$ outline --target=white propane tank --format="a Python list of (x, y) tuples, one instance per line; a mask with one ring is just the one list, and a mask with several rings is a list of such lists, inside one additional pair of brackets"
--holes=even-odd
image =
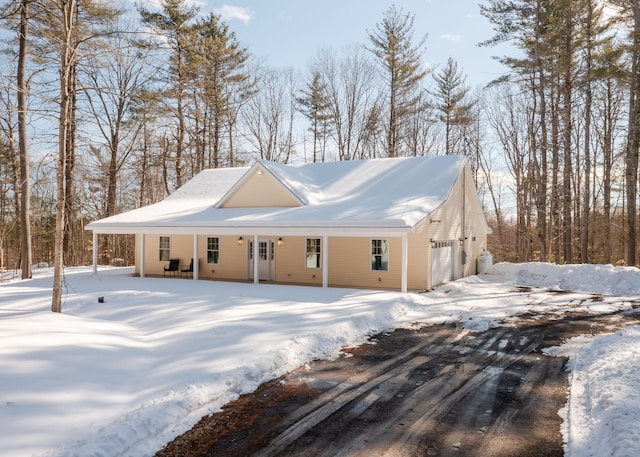
[(493, 259), (492, 255), (489, 251), (483, 250), (478, 258), (477, 262), (477, 266), (478, 274), (483, 274), (490, 269), (493, 263)]

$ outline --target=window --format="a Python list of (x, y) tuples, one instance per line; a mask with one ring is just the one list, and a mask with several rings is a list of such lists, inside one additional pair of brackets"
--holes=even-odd
[[(273, 261), (275, 257), (275, 242), (259, 241), (258, 246), (258, 260), (265, 261), (269, 260)], [(248, 246), (249, 260), (253, 260), (253, 241), (249, 241)]]
[(384, 239), (372, 239), (371, 242), (371, 269), (374, 270), (388, 271), (388, 240)]
[(207, 263), (212, 264), (218, 264), (220, 256), (219, 243), (219, 237), (207, 237)]
[(259, 241), (258, 248), (258, 256), (260, 260), (266, 261), (267, 259), (267, 250), (268, 246), (267, 242), (263, 241)]
[(306, 241), (306, 268), (320, 268), (321, 248), (321, 242), (320, 238), (307, 238)]
[(170, 236), (159, 236), (159, 261), (170, 261)]

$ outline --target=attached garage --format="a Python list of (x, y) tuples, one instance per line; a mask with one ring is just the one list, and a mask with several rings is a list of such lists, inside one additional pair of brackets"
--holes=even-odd
[(431, 277), (433, 286), (451, 281), (455, 278), (454, 274), (454, 243), (451, 239), (446, 241), (433, 241), (432, 246)]

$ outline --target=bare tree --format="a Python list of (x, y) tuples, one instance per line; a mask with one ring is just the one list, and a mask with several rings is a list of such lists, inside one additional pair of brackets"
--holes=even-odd
[[(532, 118), (526, 114), (531, 111), (524, 97), (518, 96), (514, 88), (509, 85), (505, 85), (492, 90), (488, 97), (493, 102), (488, 102), (485, 109), (488, 121), (501, 147), (515, 186), (514, 192), (516, 200), (516, 227), (515, 260), (528, 261), (532, 260), (533, 249), (531, 231), (532, 191), (533, 172), (532, 167), (530, 124)], [(494, 214), (498, 225), (500, 237), (504, 237), (504, 227), (502, 221), (502, 215), (497, 209), (497, 202), (493, 193)]]
[(77, 49), (73, 46), (77, 41), (75, 25), (77, 12), (77, 6), (75, 1), (60, 0), (56, 5), (59, 15), (59, 43), (58, 41), (60, 80), (60, 97), (58, 143), (57, 191), (55, 237), (54, 248), (54, 271), (52, 305), (52, 311), (60, 313), (62, 309), (62, 281), (63, 267), (65, 216), (65, 208), (67, 201), (66, 181), (68, 153), (70, 137), (69, 133), (72, 128), (72, 120), (71, 115), (73, 92), (73, 73), (77, 59)]
[[(339, 52), (329, 49), (324, 49), (317, 52), (311, 63), (311, 69), (320, 73), (325, 84), (331, 125), (330, 133), (334, 140), (337, 148), (337, 157), (341, 160), (361, 159), (367, 157), (371, 151), (365, 150), (365, 141), (373, 136), (375, 132), (381, 127), (380, 118), (376, 113), (380, 111), (382, 103), (381, 91), (377, 85), (378, 80), (375, 70), (375, 64), (367, 54), (365, 49), (356, 45), (348, 45)], [(374, 123), (370, 122), (375, 119)]]
[(101, 3), (96, 0), (51, 0), (42, 5), (41, 14), (40, 38), (46, 42), (58, 58), (59, 94), (58, 141), (56, 199), (56, 219), (54, 237), (54, 274), (52, 300), (52, 312), (61, 312), (62, 298), (62, 286), (64, 259), (64, 246), (66, 219), (65, 214), (70, 198), (69, 184), (72, 180), (69, 171), (75, 140), (75, 110), (77, 65), (81, 47), (99, 34), (99, 27), (117, 17), (119, 12), (106, 3)]
[(31, 205), (28, 144), (27, 125), (27, 99), (28, 85), (26, 71), (29, 31), (29, 12), (30, 0), (21, 0), (20, 7), (19, 46), (17, 73), (18, 125), (18, 143), (20, 166), (19, 170), (20, 190), (21, 250), (21, 279), (31, 278), (32, 250), (30, 210)]
[[(600, 162), (602, 166), (601, 178), (602, 196), (602, 228), (597, 231), (593, 230), (594, 234), (601, 233), (598, 260), (604, 263), (609, 263), (621, 259), (613, 257), (614, 232), (612, 228), (614, 221), (612, 206), (612, 199), (616, 183), (615, 172), (618, 154), (616, 150), (617, 139), (622, 133), (622, 122), (625, 114), (624, 109), (624, 97), (625, 81), (628, 76), (621, 61), (623, 53), (622, 47), (605, 42), (601, 51), (596, 57), (594, 65), (594, 119), (600, 119), (599, 123), (594, 123), (594, 135), (598, 147), (594, 154), (594, 163)], [(593, 196), (596, 197), (595, 187), (597, 180), (595, 175), (596, 167), (594, 167), (594, 189)], [(602, 151), (600, 160), (596, 155), (598, 150)]]
[(104, 144), (108, 151), (106, 164), (100, 169), (106, 171), (106, 181), (107, 197), (103, 217), (108, 217), (116, 213), (117, 174), (130, 154), (141, 126), (130, 118), (131, 106), (149, 78), (145, 71), (146, 63), (143, 54), (120, 36), (114, 36), (114, 41), (107, 56), (96, 55), (89, 57), (83, 68), (86, 78), (87, 103)]
[[(21, 236), (11, 235), (17, 231), (22, 234), (20, 227), (20, 215), (21, 211), (19, 170), (20, 168), (18, 151), (16, 149), (16, 122), (15, 115), (16, 111), (15, 82), (15, 75), (2, 75), (0, 82), (0, 111), (4, 114), (0, 119), (0, 143), (2, 163), (0, 179), (2, 179), (2, 217), (1, 242), (4, 246), (9, 238), (14, 239), (15, 248), (13, 252), (14, 257), (21, 262)], [(15, 68), (13, 62), (7, 67)], [(10, 263), (17, 265), (18, 261)], [(4, 264), (4, 258), (0, 263)]]
[[(119, 172), (131, 155), (142, 127), (141, 123), (132, 113), (136, 99), (140, 97), (144, 88), (151, 78), (147, 59), (148, 49), (138, 47), (121, 34), (114, 33), (108, 36), (104, 44), (105, 53), (98, 52), (87, 57), (81, 68), (82, 81), (88, 107), (94, 120), (90, 126), (97, 128), (99, 136), (93, 131), (88, 132), (90, 138), (102, 138), (102, 141), (90, 139), (90, 148), (100, 163), (94, 169), (103, 175), (100, 180), (107, 192), (103, 208), (98, 217), (108, 217), (117, 213), (116, 201), (117, 197)], [(108, 262), (109, 253), (113, 251), (111, 243), (113, 237), (105, 236), (102, 240), (102, 246), (100, 250), (104, 255), (103, 262)], [(106, 148), (106, 157), (102, 152)]]
[(259, 91), (247, 104), (243, 112), (244, 123), (246, 130), (245, 138), (254, 149), (259, 152), (261, 158), (282, 163), (288, 163), (294, 152), (293, 123), (295, 112), (295, 98), (297, 91), (297, 85), (295, 75), (292, 69), (281, 70), (269, 69), (263, 69), (259, 77)]

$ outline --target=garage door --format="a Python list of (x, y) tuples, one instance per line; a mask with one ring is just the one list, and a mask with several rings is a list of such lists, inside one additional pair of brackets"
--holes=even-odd
[(454, 278), (454, 266), (453, 241), (436, 241), (432, 249), (432, 277), (432, 286), (453, 280)]

